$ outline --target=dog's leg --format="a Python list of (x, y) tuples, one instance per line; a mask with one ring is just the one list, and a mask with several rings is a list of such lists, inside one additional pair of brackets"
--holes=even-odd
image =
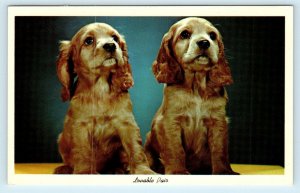
[(96, 159), (96, 154), (98, 150), (97, 147), (97, 140), (94, 139), (94, 136), (93, 129), (89, 129), (89, 127), (87, 127), (83, 129), (85, 129), (90, 132), (81, 132), (80, 135), (73, 135), (73, 141), (76, 141), (76, 143), (73, 143), (72, 154), (72, 160), (74, 168), (73, 174), (97, 174), (100, 168), (96, 166), (100, 165), (103, 166), (105, 161), (105, 159), (101, 159), (102, 165), (99, 160)]
[(91, 148), (86, 145), (84, 146), (86, 147), (79, 147), (81, 146), (74, 147), (73, 151), (72, 149), (73, 155), (73, 161), (74, 169), (73, 174), (97, 174), (97, 165), (94, 153), (93, 153)]
[(224, 117), (224, 119), (209, 118), (204, 120), (204, 122), (208, 129), (208, 141), (211, 154), (212, 169), (212, 173), (215, 174), (239, 174), (232, 170), (229, 162), (228, 151), (228, 133), (227, 122)]
[(146, 156), (150, 167), (152, 169), (156, 168), (155, 167), (154, 159), (156, 159), (152, 156), (154, 156), (152, 152), (153, 152), (153, 150), (151, 144), (151, 132), (147, 133), (145, 145), (144, 147)]
[(71, 174), (73, 173), (73, 169), (70, 165), (70, 161), (71, 151), (69, 140), (67, 140), (64, 136), (62, 132), (61, 134), (59, 134), (57, 142), (58, 142), (59, 150), (59, 152), (63, 160), (64, 164), (64, 165), (56, 167), (53, 173), (56, 174)]
[(145, 154), (142, 145), (142, 141), (140, 136), (140, 132), (139, 128), (135, 125), (129, 122), (125, 121), (123, 125), (119, 128), (119, 134), (121, 141), (123, 147), (128, 156), (129, 161), (130, 173), (133, 174), (156, 174), (150, 168)]
[(158, 143), (152, 141), (152, 136), (154, 132), (152, 132), (152, 131), (147, 134), (145, 145), (144, 147), (145, 149), (145, 153), (149, 164), (151, 169), (157, 173), (162, 174), (164, 174), (164, 167), (161, 162), (159, 158), (159, 154), (156, 150), (154, 146), (156, 145), (153, 145)]
[(156, 131), (156, 135), (159, 146), (160, 158), (161, 162), (164, 166), (165, 170), (165, 174), (189, 174), (188, 170), (186, 169), (186, 165), (185, 163), (186, 157), (184, 149), (182, 145), (181, 133), (181, 129), (179, 125), (175, 124), (172, 124), (172, 121), (169, 121), (166, 117), (165, 119), (160, 121), (156, 123), (155, 127), (159, 127)]

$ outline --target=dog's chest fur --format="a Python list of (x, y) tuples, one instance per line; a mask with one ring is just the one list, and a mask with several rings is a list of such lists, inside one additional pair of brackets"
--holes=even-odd
[[(181, 127), (184, 140), (187, 147), (191, 147), (195, 145), (200, 143), (204, 143), (206, 139), (207, 128), (204, 125), (204, 124), (203, 120), (211, 115), (210, 109), (207, 108), (206, 101), (205, 101), (198, 95), (193, 94), (195, 93), (186, 93), (181, 97), (184, 97), (180, 101), (182, 102), (178, 102), (181, 107), (179, 110), (177, 118), (179, 123)], [(182, 110), (180, 113), (180, 109)], [(196, 142), (193, 140), (197, 140)], [(194, 139), (192, 140), (189, 139)]]
[(207, 151), (207, 128), (205, 125), (205, 120), (214, 117), (221, 116), (219, 115), (225, 116), (225, 109), (226, 99), (222, 97), (211, 98), (208, 100), (201, 98), (200, 94), (193, 89), (188, 89), (181, 87), (169, 87), (171, 88), (165, 87), (168, 99), (164, 101), (168, 101), (167, 105), (173, 106), (166, 109), (173, 109), (167, 113), (170, 113), (175, 119), (175, 124), (180, 126), (182, 137), (182, 143), (187, 152), (189, 151), (196, 155), (201, 156), (201, 154), (205, 154)]
[(118, 129), (122, 128), (122, 123), (123, 125), (125, 121), (129, 121), (133, 120), (133, 115), (134, 114), (130, 113), (132, 108), (129, 95), (128, 93), (122, 93), (117, 96), (109, 92), (109, 88), (107, 84), (100, 79), (99, 84), (89, 92), (84, 92), (73, 97), (71, 101), (70, 106), (65, 121), (66, 128), (70, 129), (73, 135), (79, 135), (86, 136), (87, 139), (93, 147), (103, 154), (106, 152), (112, 152), (112, 148), (118, 148), (120, 144), (118, 136)]

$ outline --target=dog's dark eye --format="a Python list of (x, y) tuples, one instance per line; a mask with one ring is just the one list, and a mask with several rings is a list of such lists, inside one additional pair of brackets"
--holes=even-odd
[(117, 35), (113, 35), (112, 37), (114, 41), (118, 43), (119, 41), (119, 39)]
[(214, 32), (210, 32), (209, 35), (211, 39), (212, 40), (216, 40), (217, 36), (218, 35)]
[(181, 32), (180, 37), (183, 39), (189, 39), (191, 35), (191, 33), (186, 30), (185, 30)]
[(84, 42), (85, 45), (89, 45), (93, 44), (94, 40), (92, 37), (87, 37)]

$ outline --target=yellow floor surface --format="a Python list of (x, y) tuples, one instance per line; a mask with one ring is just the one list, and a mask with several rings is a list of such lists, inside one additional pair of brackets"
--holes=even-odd
[[(283, 175), (284, 173), (284, 168), (280, 166), (266, 165), (256, 165), (236, 164), (231, 164), (232, 167), (234, 171), (241, 173), (239, 174), (250, 175)], [(15, 173), (18, 174), (52, 174), (55, 168), (62, 164), (52, 163), (34, 163), (26, 164), (15, 164)]]

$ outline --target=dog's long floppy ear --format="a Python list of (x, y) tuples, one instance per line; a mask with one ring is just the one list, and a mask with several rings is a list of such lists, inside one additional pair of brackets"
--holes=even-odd
[(124, 65), (128, 64), (128, 58), (129, 58), (128, 56), (127, 45), (123, 36), (122, 35), (119, 41), (119, 45), (122, 51), (123, 58), (124, 62)]
[(119, 43), (120, 47), (122, 51), (123, 59), (124, 63), (121, 65), (118, 64), (118, 66), (112, 76), (112, 88), (116, 90), (126, 91), (134, 85), (133, 77), (132, 76), (131, 66), (128, 61), (128, 57), (127, 46), (125, 41), (123, 37), (121, 37)]
[(74, 70), (74, 66), (72, 61), (71, 52), (71, 45), (70, 41), (61, 41), (60, 44), (60, 53), (56, 64), (57, 74), (58, 77), (62, 85), (61, 96), (62, 100), (65, 101), (70, 100), (74, 92), (73, 83), (75, 77)]
[(219, 48), (219, 52), (218, 59), (219, 57), (217, 64), (213, 66), (210, 72), (209, 73), (209, 78), (213, 85), (217, 86), (217, 87), (229, 85), (233, 83), (233, 81), (230, 69), (228, 62), (225, 57), (224, 49), (224, 45), (221, 39), (218, 42)]
[(172, 49), (172, 45), (171, 45), (174, 33), (174, 29), (170, 29), (170, 31), (164, 35), (161, 44), (158, 55), (155, 61), (153, 62), (152, 67), (153, 72), (155, 76), (155, 77), (159, 83), (166, 83), (168, 84), (179, 83), (183, 81), (183, 74), (182, 70), (180, 66), (174, 57)]

